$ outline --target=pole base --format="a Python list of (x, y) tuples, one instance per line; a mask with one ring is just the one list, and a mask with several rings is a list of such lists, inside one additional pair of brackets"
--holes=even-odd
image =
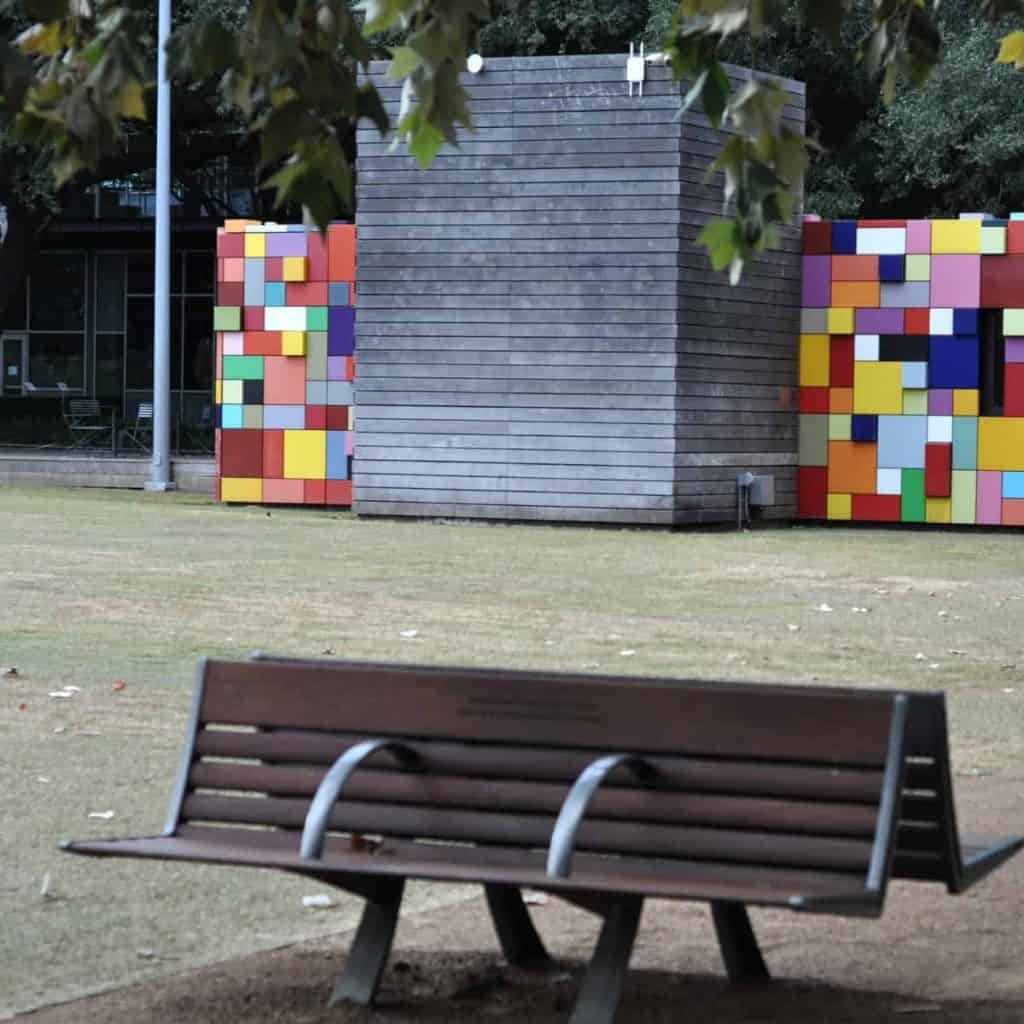
[(160, 481), (146, 481), (144, 484), (144, 490), (148, 492), (167, 492), (176, 490), (176, 483), (170, 481), (166, 482)]

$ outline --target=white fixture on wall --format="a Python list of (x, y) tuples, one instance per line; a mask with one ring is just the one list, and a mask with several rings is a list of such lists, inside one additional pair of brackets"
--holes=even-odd
[(626, 77), (629, 89), (629, 97), (633, 96), (634, 85), (638, 86), (638, 96), (643, 97), (643, 87), (646, 75), (646, 68), (644, 43), (641, 42), (638, 57), (635, 52), (634, 44), (630, 42), (630, 53), (626, 65)]
[(472, 74), (477, 74), (483, 69), (484, 63), (483, 57), (478, 53), (473, 53), (468, 56), (466, 65), (468, 71)]

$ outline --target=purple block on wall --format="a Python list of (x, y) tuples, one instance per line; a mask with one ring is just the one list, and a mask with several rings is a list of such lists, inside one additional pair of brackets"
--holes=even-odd
[(354, 354), (354, 328), (355, 312), (353, 307), (349, 306), (333, 307), (329, 309), (328, 332), (328, 356), (345, 356)]
[(1024, 363), (1024, 338), (1012, 337), (1005, 338), (1005, 362), (1010, 363)]
[(276, 258), (283, 257), (302, 257), (307, 256), (307, 233), (280, 232), (267, 234), (266, 251), (266, 256)]
[(328, 356), (327, 365), (327, 380), (346, 380), (346, 356)]
[(831, 294), (831, 257), (827, 255), (809, 255), (803, 257), (802, 302), (803, 307), (818, 307), (825, 308), (830, 306)]
[(972, 336), (979, 334), (979, 317), (977, 309), (954, 309), (954, 334)]
[(879, 309), (873, 308), (857, 309), (855, 317), (855, 326), (857, 334), (902, 334), (904, 330), (904, 310), (900, 308)]
[(929, 415), (938, 416), (949, 416), (953, 415), (953, 390), (949, 388), (934, 388), (928, 391), (928, 409)]
[(832, 225), (832, 253), (838, 255), (854, 255), (857, 251), (857, 223), (853, 221), (834, 221)]

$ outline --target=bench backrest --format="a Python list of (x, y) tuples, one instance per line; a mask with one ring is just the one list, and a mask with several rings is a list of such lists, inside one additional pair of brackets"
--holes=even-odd
[[(863, 886), (872, 860), (896, 695), (888, 691), (671, 681), (354, 663), (210, 660), (201, 666), (192, 733), (169, 825), (231, 823), (301, 830), (310, 801), (328, 766), (351, 745), (371, 737), (404, 740), (422, 756), (423, 773), (403, 771), (387, 752), (378, 753), (351, 777), (331, 819), (331, 829), (408, 838), (546, 848), (563, 799), (581, 771), (602, 754), (640, 753), (658, 770), (651, 786), (618, 771), (595, 796), (576, 840), (580, 851), (828, 871)], [(947, 851), (931, 720), (944, 719), (941, 694), (914, 694), (903, 802), (915, 824), (898, 828), (894, 869), (907, 877), (945, 877), (940, 860)]]

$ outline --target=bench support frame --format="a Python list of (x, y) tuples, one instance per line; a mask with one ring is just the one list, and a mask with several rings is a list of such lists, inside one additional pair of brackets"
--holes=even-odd
[(740, 903), (725, 901), (711, 901), (711, 913), (725, 968), (730, 981), (737, 984), (755, 984), (769, 982), (770, 975), (763, 958), (745, 906)]
[(521, 969), (540, 971), (549, 969), (553, 964), (533, 924), (518, 887), (509, 885), (487, 884), (485, 888), (487, 903), (504, 956), (509, 964)]
[(404, 890), (404, 879), (379, 881), (379, 892), (368, 898), (344, 968), (336, 983), (329, 1002), (331, 1006), (347, 1001), (365, 1006), (371, 1005), (376, 995), (392, 946)]
[(604, 921), (593, 955), (584, 975), (569, 1024), (614, 1024), (643, 906), (643, 898), (638, 896), (626, 896), (613, 900), (604, 916)]

